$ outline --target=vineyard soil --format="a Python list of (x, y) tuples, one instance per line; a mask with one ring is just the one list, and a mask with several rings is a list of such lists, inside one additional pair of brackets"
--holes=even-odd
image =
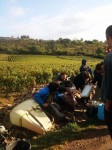
[[(95, 150), (93, 149), (102, 150), (107, 150), (112, 149), (112, 145), (111, 140), (108, 134), (108, 131), (105, 125), (101, 123), (102, 124), (99, 124), (95, 125), (94, 129), (86, 130), (82, 132), (81, 133), (81, 134), (73, 138), (62, 142), (63, 143), (58, 142), (54, 142), (54, 144), (41, 146), (39, 148), (36, 144), (32, 144), (32, 150), (39, 150), (43, 149), (45, 150), (49, 149), (56, 150), (77, 150)], [(37, 134), (33, 133), (30, 131), (23, 129), (19, 127), (14, 127), (10, 124), (9, 115), (10, 112), (13, 107), (19, 103), (27, 99), (33, 97), (30, 94), (26, 96), (21, 96), (18, 98), (9, 98), (11, 99), (4, 98), (0, 98), (0, 125), (4, 125), (9, 131), (9, 137), (21, 137), (25, 138), (30, 139), (32, 143), (36, 143), (37, 138), (38, 138)]]

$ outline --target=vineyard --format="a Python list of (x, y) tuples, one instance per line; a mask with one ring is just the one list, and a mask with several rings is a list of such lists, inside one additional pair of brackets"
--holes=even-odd
[[(52, 130), (46, 134), (40, 135), (33, 133), (28, 130), (17, 127), (12, 126), (9, 119), (9, 113), (12, 109), (16, 105), (27, 99), (32, 98), (31, 92), (33, 88), (39, 85), (39, 89), (41, 84), (45, 84), (51, 81), (54, 75), (62, 71), (66, 71), (69, 76), (75, 75), (78, 73), (80, 65), (81, 65), (81, 61), (84, 57), (82, 56), (58, 56), (36, 55), (11, 55), (1, 54), (0, 57), (0, 117), (1, 115), (0, 121), (7, 129), (11, 129), (10, 136), (14, 137), (18, 137), (22, 136), (31, 141), (32, 150), (53, 149), (70, 149), (74, 149), (78, 150), (89, 149), (93, 150), (94, 149), (99, 149), (100, 145), (111, 141), (107, 135), (107, 131), (104, 125), (96, 119), (85, 117), (84, 116), (81, 111), (75, 111), (76, 122), (68, 124), (67, 126), (57, 126)], [(102, 61), (101, 59), (89, 58), (85, 57), (88, 61), (87, 60), (87, 65), (90, 65), (93, 70), (97, 63)], [(24, 95), (17, 95), (22, 93)], [(30, 93), (27, 92), (30, 91)]]
[[(62, 71), (66, 71), (67, 72), (69, 76), (73, 76), (77, 74), (79, 70), (79, 68), (81, 64), (82, 56), (57, 56), (37, 55), (11, 55), (1, 54), (0, 57), (0, 91), (2, 91), (2, 93), (8, 94), (14, 92), (24, 93), (32, 89), (35, 85), (48, 83), (49, 82), (52, 80), (53, 76)], [(94, 70), (95, 65), (102, 60), (100, 59), (92, 58), (88, 57), (85, 58), (88, 60), (87, 64), (90, 65)]]

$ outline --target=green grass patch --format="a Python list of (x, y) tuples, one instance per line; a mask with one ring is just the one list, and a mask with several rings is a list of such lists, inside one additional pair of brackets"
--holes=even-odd
[[(95, 120), (91, 118), (90, 120), (83, 122), (80, 124), (74, 123), (70, 123), (67, 125), (60, 128), (60, 129), (48, 132), (43, 135), (40, 135), (35, 142), (33, 140), (32, 144), (32, 148), (35, 147), (34, 149), (37, 150), (44, 150), (42, 149), (47, 150), (55, 150), (58, 145), (59, 150), (60, 149), (62, 148), (65, 143), (71, 141), (76, 140), (80, 140), (88, 137), (84, 137), (86, 132), (90, 133), (88, 132), (94, 132), (92, 133), (96, 132), (96, 128), (94, 128), (102, 123), (97, 120), (99, 119), (95, 119)], [(88, 135), (86, 135), (87, 136), (89, 137), (89, 133)]]

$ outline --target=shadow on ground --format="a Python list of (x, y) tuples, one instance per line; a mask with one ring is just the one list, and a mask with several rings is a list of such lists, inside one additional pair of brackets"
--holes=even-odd
[(96, 127), (92, 124), (93, 125), (93, 129), (92, 126), (89, 130), (89, 125), (90, 127), (91, 123), (89, 124), (88, 125), (88, 130), (87, 127), (87, 122), (85, 123), (81, 123), (81, 124), (77, 126), (76, 124), (70, 124), (64, 127), (59, 130), (56, 131), (48, 132), (44, 135), (40, 136), (37, 140), (35, 144), (37, 145), (37, 146), (35, 150), (50, 149), (48, 148), (52, 147), (56, 145), (60, 145), (63, 144), (67, 142), (78, 140), (84, 140), (96, 138), (102, 138), (100, 137), (108, 135), (108, 133), (107, 129), (104, 124), (103, 126), (102, 124), (100, 127), (98, 123), (98, 127), (96, 123)]

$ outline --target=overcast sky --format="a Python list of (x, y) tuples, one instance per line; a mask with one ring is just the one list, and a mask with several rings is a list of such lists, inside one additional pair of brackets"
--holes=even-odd
[(23, 35), (28, 35), (32, 38), (39, 39), (53, 39), (55, 40), (61, 38), (68, 38), (72, 40), (77, 39), (91, 40), (95, 39), (103, 41), (105, 40), (105, 31), (107, 27), (108, 26), (112, 24), (112, 0), (57, 0), (0, 0), (0, 36), (12, 36), (17, 37)]

